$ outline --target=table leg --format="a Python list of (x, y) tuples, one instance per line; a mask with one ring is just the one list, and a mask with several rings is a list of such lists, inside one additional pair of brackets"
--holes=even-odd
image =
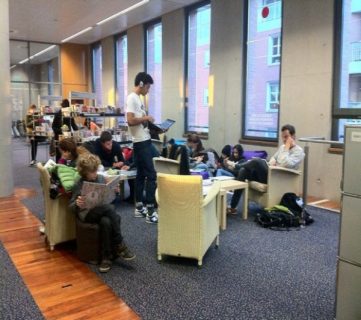
[(243, 219), (246, 220), (247, 220), (248, 216), (248, 185), (244, 190), (243, 208)]

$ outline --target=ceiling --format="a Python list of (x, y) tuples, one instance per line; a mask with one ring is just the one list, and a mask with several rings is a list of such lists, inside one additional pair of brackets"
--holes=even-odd
[(122, 32), (133, 26), (149, 21), (164, 14), (180, 8), (201, 1), (199, 0), (149, 0), (149, 2), (131, 11), (101, 25), (95, 26), (96, 23), (113, 15), (133, 5), (137, 4), (141, 0), (9, 0), (10, 39), (16, 39), (52, 43), (61, 43), (62, 40), (89, 27), (94, 27), (85, 33), (69, 41), (73, 43), (86, 44), (92, 43), (108, 36)]

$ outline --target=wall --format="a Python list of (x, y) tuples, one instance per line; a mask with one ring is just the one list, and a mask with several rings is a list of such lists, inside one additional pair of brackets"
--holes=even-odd
[(89, 49), (87, 45), (69, 44), (62, 44), (60, 48), (61, 68), (62, 90), (62, 95), (64, 98), (69, 96), (69, 92), (72, 91), (88, 92), (88, 73), (89, 67), (88, 63), (89, 57)]

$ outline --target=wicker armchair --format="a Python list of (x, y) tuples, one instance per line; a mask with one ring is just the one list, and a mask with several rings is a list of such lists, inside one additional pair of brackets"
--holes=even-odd
[(298, 195), (300, 191), (301, 172), (296, 170), (275, 166), (269, 166), (268, 175), (268, 183), (264, 184), (254, 181), (248, 181), (249, 185), (248, 200), (253, 201), (258, 203), (264, 207), (271, 207), (280, 203), (280, 201), (284, 193), (293, 192)]
[(202, 260), (204, 255), (215, 239), (218, 247), (219, 239), (219, 218), (217, 212), (217, 204), (220, 187), (219, 182), (215, 182), (204, 199), (203, 197), (201, 176), (172, 175), (159, 173), (158, 176), (157, 200), (159, 205), (158, 210), (159, 215), (158, 228), (158, 260), (162, 261), (162, 255), (168, 255), (182, 257), (193, 258), (198, 260), (198, 266), (202, 266)]
[(55, 199), (51, 199), (49, 195), (50, 181), (50, 176), (48, 171), (43, 167), (41, 163), (37, 163), (37, 167), (40, 174), (40, 179), (43, 192), (45, 207), (45, 234), (51, 251), (54, 250), (54, 246), (59, 243), (75, 239), (76, 238), (75, 215), (69, 208), (69, 199), (65, 196), (61, 195)]
[(179, 161), (161, 157), (154, 157), (153, 160), (155, 170), (157, 173), (176, 174), (180, 174), (180, 163)]

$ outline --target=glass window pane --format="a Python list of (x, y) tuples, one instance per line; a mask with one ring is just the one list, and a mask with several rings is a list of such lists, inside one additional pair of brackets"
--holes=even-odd
[(344, 139), (344, 126), (347, 125), (361, 125), (361, 119), (339, 119), (338, 122), (338, 129), (339, 127), (337, 134), (336, 140), (343, 141)]
[(189, 12), (188, 17), (188, 24), (187, 65), (187, 78), (188, 84), (187, 97), (188, 101), (187, 116), (187, 122), (186, 126), (188, 131), (208, 133), (209, 127), (209, 110), (208, 83), (210, 67), (210, 39), (211, 31), (210, 27), (211, 19), (211, 7), (208, 3), (207, 5), (197, 8)]
[(93, 86), (93, 90), (96, 94), (96, 106), (97, 106), (101, 107), (103, 102), (102, 99), (102, 48), (100, 44), (96, 44), (92, 49), (92, 74)]
[(243, 133), (244, 137), (255, 137), (276, 140), (278, 135), (278, 126), (280, 69), (281, 47), (282, 0), (249, 0), (247, 52), (246, 95), (244, 132)]
[(122, 113), (124, 111), (126, 100), (128, 88), (127, 84), (128, 80), (128, 62), (127, 39), (127, 34), (117, 38), (116, 43), (116, 86), (117, 84), (116, 93), (116, 106), (121, 109)]
[(153, 77), (154, 83), (150, 91), (149, 91), (147, 104), (148, 106), (148, 113), (154, 117), (156, 122), (161, 123), (162, 95), (162, 90), (161, 92), (162, 84), (162, 26), (160, 22), (159, 23), (153, 24), (147, 27), (146, 38), (147, 46), (146, 58), (147, 72)]
[(332, 139), (343, 139), (344, 126), (346, 123), (359, 124), (360, 120), (351, 119), (359, 116), (358, 111), (355, 115), (355, 110), (361, 110), (361, 0), (342, 0), (342, 10), (336, 13), (340, 15), (341, 27), (341, 34), (338, 42), (336, 46), (340, 50), (337, 74), (338, 78), (338, 88), (336, 88), (335, 109), (335, 113), (340, 113), (344, 118), (337, 121), (337, 128), (333, 131), (338, 135)]

